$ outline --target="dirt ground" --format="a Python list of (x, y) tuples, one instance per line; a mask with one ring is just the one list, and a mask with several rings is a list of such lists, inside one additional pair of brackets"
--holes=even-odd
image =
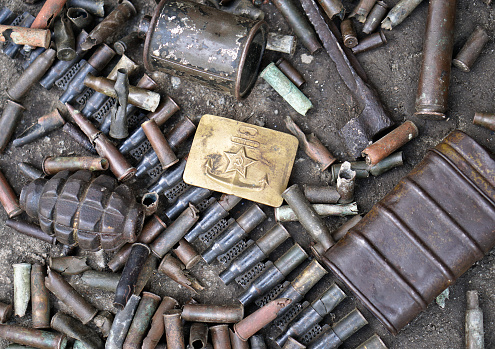
[[(495, 152), (495, 133), (472, 124), (474, 111), (495, 112), (494, 92), (495, 64), (493, 57), (495, 42), (488, 43), (469, 74), (453, 68), (451, 78), (448, 119), (444, 121), (425, 121), (414, 117), (414, 103), (422, 55), (422, 48), (428, 5), (425, 0), (406, 21), (387, 34), (388, 44), (384, 47), (359, 55), (358, 58), (395, 123), (412, 120), (418, 125), (420, 136), (404, 146), (405, 165), (380, 176), (359, 180), (355, 194), (360, 212), (365, 213), (390, 190), (418, 163), (428, 149), (435, 145), (454, 129), (461, 129), (488, 148)], [(161, 84), (159, 91), (170, 95), (181, 107), (181, 111), (168, 122), (167, 126), (173, 125), (183, 114), (197, 121), (203, 114), (212, 114), (232, 118), (286, 132), (283, 119), (286, 115), (291, 115), (306, 133), (313, 132), (341, 160), (347, 160), (338, 131), (356, 112), (356, 105), (327, 54), (323, 51), (313, 56), (299, 44), (294, 56), (285, 56), (304, 76), (307, 82), (301, 90), (311, 99), (314, 107), (305, 117), (300, 116), (263, 80), (259, 79), (250, 96), (242, 102), (204, 87), (159, 73), (153, 75)], [(348, 296), (324, 322), (330, 323), (341, 318), (356, 306), (364, 312), (369, 324), (346, 342), (341, 348), (353, 348), (376, 332), (382, 337), (389, 348), (429, 349), (455, 349), (464, 347), (465, 292), (469, 290), (478, 290), (485, 319), (485, 348), (495, 348), (495, 296), (492, 291), (495, 287), (495, 252), (493, 251), (462, 276), (451, 289), (444, 310), (434, 303), (397, 335), (393, 336), (347, 291)], [(43, 262), (48, 255), (57, 256), (62, 249), (19, 234), (4, 225), (7, 215), (0, 209), (0, 301), (11, 303), (13, 298), (12, 264), (20, 262)], [(40, 167), (42, 159), (49, 155), (89, 155), (61, 131), (56, 131), (44, 138), (20, 148), (14, 148), (11, 143), (0, 157), (0, 167), (18, 195), (28, 180), (22, 176), (17, 168), (18, 162), (27, 161)], [(495, 29), (494, 10), (480, 0), (459, 0), (457, 5), (454, 56), (477, 25), (484, 26), (492, 37)], [(208, 265), (203, 262), (195, 266), (192, 272), (206, 288), (196, 298), (201, 303), (234, 304), (242, 288), (237, 285), (225, 286), (217, 276), (223, 267), (218, 264)], [(16, 137), (39, 117), (58, 107), (65, 116), (65, 108), (57, 101), (62, 92), (55, 88), (49, 91), (36, 84), (23, 101), (26, 111), (15, 132)], [(325, 184), (329, 177), (329, 172), (322, 172), (302, 151), (298, 151), (290, 183)], [(13, 60), (0, 53), (0, 104), (4, 105), (7, 98), (5, 91), (22, 72), (22, 58)], [(154, 275), (148, 288), (161, 296), (168, 295), (177, 298), (182, 304), (193, 294), (163, 276)], [(78, 291), (100, 309), (115, 311), (112, 305), (113, 294), (89, 288), (81, 284), (77, 275), (69, 279)], [(271, 31), (291, 35), (291, 30), (273, 4), (262, 5)], [(0, 0), (1, 7), (8, 6), (16, 15), (26, 10), (36, 15), (41, 5), (28, 5), (19, 0)], [(155, 5), (154, 0), (133, 0), (140, 14), (127, 26), (126, 31), (131, 30), (142, 14), (150, 14)], [(308, 248), (309, 241), (299, 223), (291, 223), (286, 225), (294, 240)], [(97, 254), (78, 251), (79, 255), (87, 255), (93, 269), (102, 270), (103, 263), (111, 258), (111, 254)], [(254, 240), (274, 224), (272, 208), (263, 207), (269, 218), (250, 235)], [(306, 297), (310, 302), (336, 279), (328, 274)], [(142, 64), (142, 46), (131, 49), (130, 57)], [(267, 52), (262, 63), (263, 67), (280, 57), (279, 53)], [(326, 222), (332, 230), (344, 222), (345, 218), (327, 218)], [(274, 252), (270, 259), (275, 260), (291, 243), (286, 242)], [(16, 318), (11, 322), (30, 326), (29, 312), (24, 318)], [(232, 216), (237, 218), (248, 204), (244, 203), (233, 209)], [(63, 304), (52, 298), (55, 309), (67, 310)], [(358, 1), (344, 2), (347, 10), (351, 10)], [(134, 187), (142, 193), (144, 189), (142, 182), (135, 182)], [(391, 8), (396, 0), (384, 0)], [(264, 331), (267, 339), (274, 334)], [(179, 154), (185, 154), (188, 149), (182, 149)], [(8, 344), (2, 340), (0, 346), (4, 347)], [(293, 278), (300, 268), (288, 278)]]

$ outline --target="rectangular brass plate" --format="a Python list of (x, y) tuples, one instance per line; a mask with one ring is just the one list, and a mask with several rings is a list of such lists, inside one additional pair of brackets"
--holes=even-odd
[(213, 115), (204, 115), (199, 123), (188, 158), (183, 178), (186, 183), (224, 193), (231, 194), (256, 202), (275, 207), (281, 206), (283, 200), (281, 195), (287, 186), (298, 146), (298, 139), (289, 134)]

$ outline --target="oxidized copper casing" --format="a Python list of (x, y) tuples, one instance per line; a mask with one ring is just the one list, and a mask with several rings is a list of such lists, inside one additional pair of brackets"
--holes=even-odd
[(476, 261), (481, 259), (495, 244), (495, 161), (486, 150), (461, 131), (454, 131), (438, 145), (427, 153), (425, 157), (388, 195), (372, 208), (370, 212), (335, 245), (324, 254), (325, 263), (391, 332), (396, 333), (417, 315), (446, 288), (451, 285)]
[(281, 195), (287, 185), (296, 153), (298, 141), (295, 137), (284, 133), (229, 119), (211, 115), (204, 115), (198, 126), (188, 159), (183, 179), (188, 184), (238, 196), (243, 198), (275, 207), (281, 205), (283, 200)]
[(235, 96), (239, 100), (248, 95), (256, 80), (258, 71), (265, 48), (268, 29), (267, 24), (263, 21), (255, 21), (243, 17), (231, 15), (211, 7), (184, 0), (163, 0), (156, 8), (147, 35), (144, 50), (144, 64), (148, 71), (158, 70), (175, 76), (184, 77)]

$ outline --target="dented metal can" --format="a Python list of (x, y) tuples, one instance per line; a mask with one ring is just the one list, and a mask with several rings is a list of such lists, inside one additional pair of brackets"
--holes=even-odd
[[(265, 47), (268, 29), (265, 21), (255, 21), (243, 17), (231, 15), (211, 7), (184, 0), (177, 0), (169, 1), (163, 0), (156, 8), (147, 35), (144, 51), (144, 64), (148, 71), (158, 70), (175, 76), (184, 77), (232, 95), (239, 99), (246, 97), (254, 85)], [(221, 29), (215, 24), (222, 22)], [(163, 42), (170, 43), (163, 46)], [(205, 46), (205, 42), (210, 43)]]
[(235, 323), (241, 321), (244, 317), (244, 308), (242, 304), (238, 306), (225, 306), (206, 304), (185, 304), (182, 309), (182, 318), (187, 321), (213, 323)]
[(486, 44), (490, 39), (485, 29), (479, 26), (477, 26), (473, 33), (469, 37), (460, 51), (452, 62), (455, 66), (465, 72), (469, 72), (472, 66), (480, 54)]

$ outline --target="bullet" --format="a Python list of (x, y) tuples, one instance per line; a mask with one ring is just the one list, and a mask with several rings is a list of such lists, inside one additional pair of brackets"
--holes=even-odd
[(203, 288), (195, 278), (188, 274), (184, 271), (185, 267), (180, 261), (173, 257), (168, 253), (163, 259), (158, 267), (158, 271), (166, 275), (174, 281), (195, 293), (202, 290)]
[(186, 164), (187, 159), (183, 158), (180, 162), (170, 168), (162, 174), (157, 183), (149, 187), (148, 190), (151, 191), (156, 192), (160, 194), (178, 184), (182, 179), (182, 178)]
[(290, 237), (290, 235), (283, 225), (277, 223), (266, 233), (253, 244), (239, 254), (226, 269), (219, 274), (219, 276), (226, 285), (233, 281), (237, 277), (268, 257), (280, 244)]
[(198, 210), (191, 204), (189, 204), (189, 207), (184, 210), (179, 217), (158, 236), (150, 245), (152, 252), (156, 255), (161, 258), (174, 247), (174, 246), (185, 234), (194, 224), (199, 218), (198, 214)]
[(120, 55), (123, 55), (129, 48), (139, 44), (142, 39), (138, 32), (134, 31), (124, 37), (115, 42), (113, 46), (114, 50)]
[(155, 294), (148, 292), (143, 292), (141, 300), (135, 314), (134, 318), (128, 331), (127, 336), (123, 345), (123, 349), (140, 349), (143, 340), (149, 325), (156, 310), (162, 298)]
[(72, 29), (72, 25), (66, 15), (64, 15), (57, 18), (54, 26), (55, 40), (55, 44), (57, 52), (57, 57), (59, 60), (70, 61), (76, 57), (75, 44), (75, 37)]
[(41, 349), (65, 349), (67, 342), (67, 338), (65, 334), (54, 333), (42, 330), (27, 328), (15, 325), (0, 325), (0, 338), (23, 345), (35, 347)]
[(48, 270), (45, 280), (45, 284), (48, 290), (54, 294), (59, 300), (72, 310), (75, 315), (85, 324), (89, 322), (97, 314), (97, 309), (95, 308), (89, 303), (66, 281), (56, 272)]
[(401, 0), (389, 11), (385, 19), (382, 21), (381, 28), (390, 30), (404, 21), (412, 12), (423, 0)]
[(241, 303), (245, 306), (252, 302), (256, 298), (264, 294), (277, 284), (282, 281), (300, 264), (308, 257), (306, 253), (299, 244), (295, 244), (278, 259), (273, 264), (271, 261), (267, 261), (265, 270), (255, 279), (252, 282), (249, 286), (238, 298)]
[(472, 66), (478, 57), (482, 53), (483, 48), (490, 39), (487, 33), (483, 27), (477, 26), (473, 33), (469, 37), (460, 51), (452, 62), (455, 66), (465, 72), (469, 72)]
[(295, 4), (290, 0), (275, 0), (274, 4), (281, 13), (288, 23), (294, 32), (301, 42), (310, 53), (313, 54), (321, 48), (321, 46), (318, 40), (315, 32), (311, 25)]
[(336, 188), (340, 196), (340, 198), (338, 202), (342, 204), (346, 204), (351, 203), (354, 199), (354, 191), (356, 175), (356, 172), (351, 169), (351, 164), (347, 161), (342, 164), (340, 168), (337, 179)]
[(351, 19), (347, 18), (341, 22), (341, 26), (340, 26), (344, 45), (349, 48), (352, 48), (358, 45), (358, 41), (356, 33)]
[(125, 265), (115, 293), (114, 306), (120, 309), (124, 308), (129, 298), (135, 291), (139, 275), (150, 253), (150, 249), (146, 244), (138, 243), (134, 243), (131, 249), (130, 255)]
[(368, 34), (372, 33), (377, 29), (387, 13), (388, 7), (386, 3), (382, 1), (378, 0), (368, 15), (364, 24), (363, 29), (363, 33)]
[(88, 11), (83, 8), (77, 7), (72, 7), (67, 10), (67, 17), (78, 30), (82, 30), (87, 28), (91, 25), (93, 21), (93, 17)]
[[(306, 115), (307, 111), (313, 107), (311, 102), (280, 70), (272, 61), (260, 74), (261, 77), (280, 94), (289, 105), (301, 115)], [(286, 2), (290, 0), (282, 0)]]
[(360, 40), (359, 44), (351, 49), (354, 55), (364, 52), (377, 48), (386, 44), (387, 40), (383, 32), (381, 30), (377, 32), (369, 35)]
[(416, 116), (434, 120), (441, 120), (446, 118), (445, 113), (447, 109), (448, 95), (453, 47), (453, 40), (456, 0), (431, 0), (429, 6), (426, 27), (426, 33), (424, 39), (422, 68), (421, 67), (416, 98)]
[(184, 237), (184, 239), (190, 242), (194, 241), (197, 237), (211, 229), (217, 222), (224, 218), (228, 216), (229, 211), (239, 203), (242, 199), (238, 197), (233, 195), (223, 194), (221, 198), (217, 201), (213, 202), (205, 211), (201, 213), (201, 217), (192, 229), (191, 228)]
[(71, 8), (72, 7), (78, 7), (82, 8), (86, 10), (92, 14), (99, 17), (103, 17), (104, 15), (104, 1), (102, 0), (68, 0), (67, 3), (67, 7)]
[(61, 273), (61, 275), (76, 275), (84, 272), (91, 269), (87, 264), (87, 257), (79, 256), (66, 256), (62, 257), (49, 257), (49, 268), (57, 272)]
[(139, 296), (132, 294), (129, 299), (127, 303), (123, 309), (117, 312), (114, 319), (110, 332), (107, 339), (105, 343), (105, 349), (121, 349), (126, 338), (128, 331), (141, 298)]
[(204, 323), (200, 323), (196, 322), (192, 324), (191, 323), (189, 339), (189, 344), (188, 348), (207, 348), (208, 338), (208, 326)]
[(290, 305), (292, 301), (286, 298), (279, 298), (267, 304), (234, 325), (234, 330), (237, 335), (241, 340), (246, 341), (253, 335), (265, 326), (278, 317), (282, 310), (286, 308)]
[(322, 321), (326, 315), (333, 311), (338, 304), (347, 296), (336, 284), (332, 284), (329, 288), (314, 301), (310, 306), (306, 308), (290, 323), (288, 327), (275, 341), (279, 347), (284, 346), (291, 336), (299, 339), (314, 326)]
[(368, 323), (362, 314), (356, 309), (355, 309), (332, 326), (331, 328), (329, 327), (325, 330), (306, 347), (309, 349), (331, 349), (338, 348), (347, 339), (353, 334)]
[(287, 77), (291, 82), (299, 88), (306, 82), (302, 74), (293, 67), (290, 62), (283, 58), (281, 58), (277, 60), (276, 65)]
[(321, 172), (328, 168), (336, 159), (314, 134), (306, 135), (297, 125), (289, 115), (285, 119), (285, 124), (287, 128), (299, 141), (299, 145), (308, 156), (319, 165)]
[(354, 9), (349, 16), (351, 18), (355, 17), (359, 22), (364, 23), (366, 23), (365, 22), (370, 11), (371, 11), (375, 4), (377, 0), (361, 0), (358, 4)]
[(167, 349), (186, 349), (184, 338), (183, 328), (181, 316), (181, 310), (177, 309), (171, 309), (173, 310), (168, 310), (163, 314), (164, 322), (165, 333), (166, 335)]
[[(169, 118), (177, 112), (180, 108), (171, 97), (165, 96), (162, 100), (160, 104), (155, 111), (147, 115), (147, 119), (154, 120), (157, 124), (159, 126), (163, 125)], [(146, 136), (142, 128), (138, 128), (120, 145), (119, 150), (122, 154), (126, 154), (145, 140)]]
[(83, 49), (88, 50), (99, 44), (103, 43), (108, 38), (114, 35), (121, 27), (127, 23), (129, 19), (136, 15), (136, 10), (132, 3), (126, 0), (124, 0), (107, 16), (91, 31), (87, 39), (82, 44)]
[(81, 282), (87, 286), (92, 287), (98, 288), (106, 291), (115, 292), (121, 276), (121, 274), (111, 273), (107, 272), (103, 272), (92, 270), (86, 270), (81, 277)]
[(31, 293), (32, 315), (32, 324), (33, 328), (50, 328), (50, 309), (49, 294), (44, 282), (46, 273), (46, 268), (39, 264), (34, 264), (31, 269)]
[(209, 327), (209, 329), (213, 345), (213, 349), (232, 349), (230, 339), (229, 329), (228, 325), (224, 324), (220, 324), (222, 325), (217, 325)]
[(19, 147), (32, 142), (63, 126), (65, 124), (65, 120), (61, 116), (57, 108), (55, 110), (45, 115), (38, 119), (36, 123), (31, 126), (22, 133), (20, 137), (16, 138), (13, 142), (14, 146)]
[(71, 67), (75, 65), (87, 52), (81, 49), (80, 45), (89, 34), (83, 29), (76, 39), (76, 54), (75, 58), (70, 61), (64, 61), (60, 60), (53, 64), (52, 66), (39, 82), (41, 86), (47, 89), (51, 89), (56, 81), (67, 73)]
[[(185, 116), (164, 136), (172, 152), (176, 150), (195, 132), (196, 128), (195, 124), (186, 116)], [(151, 149), (142, 156), (141, 160), (137, 166), (136, 165), (137, 171), (136, 176), (139, 177), (150, 171), (154, 167), (158, 165), (160, 161), (158, 156), (155, 150)], [(132, 155), (136, 154), (133, 150)]]
[(39, 29), (27, 28), (19, 26), (4, 25), (0, 25), (0, 42), (10, 42), (17, 45), (28, 45), (36, 47), (42, 47), (48, 49), (50, 45), (51, 38), (51, 34), (50, 30), (46, 29)]
[(14, 303), (15, 315), (21, 317), (25, 315), (28, 305), (30, 299), (31, 291), (30, 277), (31, 271), (31, 264), (27, 263), (18, 263), (13, 265), (14, 274), (13, 272), (14, 284)]
[(184, 264), (186, 269), (190, 269), (193, 267), (201, 260), (201, 256), (192, 245), (183, 238), (182, 238), (172, 250), (179, 260)]
[(467, 301), (467, 306), (465, 318), (465, 341), (466, 349), (485, 349), (484, 340), (483, 317), (483, 313), (479, 306), (478, 291), (467, 291), (466, 295)]
[(174, 299), (167, 296), (163, 297), (162, 301), (159, 306), (152, 318), (150, 328), (146, 337), (143, 342), (142, 349), (154, 349), (158, 343), (162, 336), (165, 330), (164, 328), (163, 315), (165, 311), (170, 310), (178, 306), (178, 302)]
[[(155, 111), (159, 104), (160, 100), (160, 94), (135, 86), (129, 86), (128, 103), (132, 104), (142, 109), (150, 111)], [(84, 85), (110, 97), (117, 98), (117, 95), (114, 88), (116, 82), (106, 78), (94, 76), (92, 74), (88, 74), (84, 80)]]
[(108, 169), (109, 165), (107, 159), (98, 157), (84, 157), (48, 157), (44, 159), (43, 164), (43, 169), (44, 173), (48, 175), (52, 175), (65, 170), (74, 171), (80, 170), (99, 171), (103, 171)]
[[(153, 215), (145, 224), (138, 238), (137, 242), (146, 244), (150, 244), (153, 240), (163, 232), (167, 226), (157, 215)], [(115, 254), (111, 261), (108, 262), (108, 267), (114, 272), (120, 270), (124, 265), (128, 258), (130, 254), (132, 244), (126, 244)]]
[[(31, 25), (34, 21), (35, 17), (33, 16), (28, 12), (24, 12), (24, 13), (16, 17), (13, 22), (11, 22), (10, 26), (16, 26), (26, 28), (30, 28)], [(21, 45), (17, 44), (12, 43), (14, 42), (10, 42), (6, 44), (6, 45), (3, 49), (3, 53), (10, 57), (11, 58), (15, 58), (17, 55), (21, 47)]]
[(85, 149), (90, 152), (96, 154), (96, 150), (95, 149), (87, 137), (80, 129), (69, 122), (66, 122), (62, 128), (62, 131), (70, 136), (74, 141), (80, 145)]
[(266, 50), (274, 51), (284, 53), (291, 55), (295, 54), (296, 46), (296, 37), (291, 35), (284, 35), (272, 32), (269, 32), (267, 38)]
[(250, 341), (249, 339), (251, 349), (267, 349), (267, 347), (262, 335), (254, 335), (250, 337)]
[(22, 99), (28, 91), (30, 91), (33, 85), (40, 80), (53, 63), (55, 59), (56, 55), (56, 51), (52, 49), (48, 49), (40, 55), (22, 74), (21, 76), (17, 78), (14, 84), (7, 91), (8, 97), (15, 101), (18, 101)]
[(208, 247), (202, 254), (203, 259), (209, 264), (212, 263), (215, 258), (229, 250), (232, 247), (240, 240), (245, 237), (266, 218), (266, 214), (261, 209), (258, 205), (254, 204), (244, 212), (239, 218), (217, 237), (213, 244)]
[(205, 304), (185, 304), (182, 309), (182, 318), (187, 321), (213, 323), (235, 323), (241, 321), (244, 316), (244, 308), (242, 304), (237, 306), (225, 306)]
[(355, 348), (358, 349), (387, 349), (386, 345), (384, 343), (381, 339), (377, 334), (374, 334), (374, 335), (364, 342), (357, 347)]
[(178, 159), (167, 141), (167, 140), (154, 120), (149, 120), (144, 122), (141, 126), (146, 136), (150, 142), (163, 168), (166, 169), (171, 166), (178, 162)]
[(362, 154), (366, 157), (366, 163), (370, 165), (375, 165), (377, 164), (388, 156), (414, 138), (418, 136), (418, 128), (413, 122), (408, 120), (398, 127), (386, 135), (363, 150)]
[(116, 176), (119, 181), (125, 181), (134, 176), (136, 169), (130, 165), (128, 161), (124, 157), (108, 139), (108, 138), (97, 129), (73, 107), (68, 104), (66, 105), (71, 116), (81, 129), (93, 143), (96, 150), (100, 156), (108, 160), (112, 173)]
[(102, 334), (104, 338), (107, 338), (110, 332), (113, 322), (114, 318), (113, 314), (108, 311), (102, 311), (97, 314), (93, 320), (94, 323), (98, 328)]
[(55, 245), (56, 243), (56, 238), (47, 234), (41, 230), (39, 226), (23, 221), (18, 221), (8, 218), (5, 224), (10, 227), (23, 234), (49, 243)]
[(299, 221), (310, 235), (312, 239), (322, 244), (327, 249), (331, 247), (334, 243), (327, 226), (315, 211), (306, 198), (297, 184), (295, 184), (284, 191), (282, 196), (297, 216)]
[(104, 349), (104, 344), (96, 332), (84, 325), (78, 320), (59, 311), (52, 318), (50, 324), (51, 328), (59, 332), (67, 335), (68, 337), (76, 339), (82, 342), (87, 349)]
[(337, 191), (335, 187), (330, 186), (326, 185), (322, 186), (304, 184), (303, 189), (304, 195), (309, 202), (313, 204), (317, 203), (321, 204), (322, 203), (328, 204), (329, 203), (336, 203), (340, 200), (340, 195)]
[(481, 126), (486, 128), (492, 131), (495, 131), (495, 114), (489, 114), (485, 113), (475, 112), (475, 114), (473, 120), (473, 124)]
[[(91, 116), (101, 108), (109, 98), (109, 97), (104, 94), (97, 92), (95, 92), (88, 100), (85, 105), (81, 112), (84, 116), (89, 118)], [(139, 67), (137, 64), (125, 55), (122, 55), (118, 62), (112, 69), (107, 78), (111, 80), (117, 80), (118, 71), (124, 68), (128, 75), (132, 75)]]
[(0, 121), (0, 153), (4, 151), (13, 134), (25, 108), (21, 105), (11, 100), (7, 100)]
[[(84, 92), (85, 86), (83, 83), (88, 74), (96, 75), (111, 61), (115, 54), (115, 51), (105, 44), (103, 44), (98, 48), (88, 60), (82, 60), (78, 63), (80, 67), (76, 74), (73, 76), (65, 89), (65, 91), (59, 99), (63, 103), (70, 103), (79, 95)], [(82, 42), (81, 47), (82, 49)]]
[(234, 331), (230, 330), (229, 329), (230, 334), (231, 348), (234, 349), (250, 349), (249, 343), (247, 341), (243, 341)]

